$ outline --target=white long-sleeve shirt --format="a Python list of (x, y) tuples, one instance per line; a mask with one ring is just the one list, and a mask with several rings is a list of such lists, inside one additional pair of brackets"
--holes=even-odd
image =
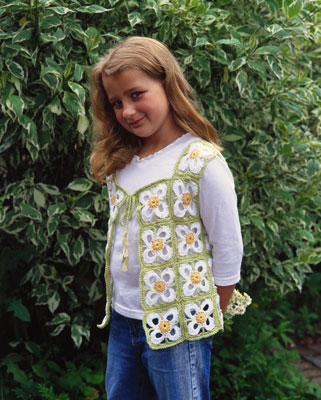
[[(243, 251), (242, 239), (237, 207), (237, 201), (232, 173), (225, 162), (218, 157), (214, 157), (208, 164), (200, 180), (200, 215), (208, 236), (209, 242), (212, 247), (212, 261), (215, 286), (226, 286), (236, 284), (240, 279), (240, 270)], [(137, 239), (139, 227), (135, 209), (128, 224), (128, 271), (122, 272), (121, 267), (122, 258), (121, 253), (123, 236), (125, 227), (119, 224), (119, 216), (115, 224), (114, 237), (114, 243), (110, 260), (110, 268), (113, 285), (112, 307), (119, 313), (129, 318), (142, 319), (143, 313), (140, 301), (139, 280), (140, 266), (138, 258), (138, 243)], [(165, 179), (172, 176), (176, 162), (187, 145), (197, 138), (188, 132), (172, 143), (156, 153), (141, 159), (137, 155), (121, 170), (117, 172), (116, 176), (119, 184), (128, 194), (132, 194), (142, 187), (150, 184), (160, 179)]]

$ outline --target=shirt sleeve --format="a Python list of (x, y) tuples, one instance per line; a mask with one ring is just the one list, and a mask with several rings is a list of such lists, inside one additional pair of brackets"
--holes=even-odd
[(200, 185), (200, 210), (201, 218), (205, 227), (212, 250), (213, 270), (215, 285), (222, 286), (227, 286), (235, 284), (240, 280), (240, 273), (243, 250), (243, 245), (237, 205), (237, 200), (232, 173), (226, 163), (220, 157), (214, 157), (208, 164), (201, 178)]

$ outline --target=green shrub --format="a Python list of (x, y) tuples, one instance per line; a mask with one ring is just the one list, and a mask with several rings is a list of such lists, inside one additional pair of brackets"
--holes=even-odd
[[(100, 188), (91, 178), (88, 163), (92, 138), (92, 124), (88, 94), (88, 74), (92, 65), (117, 41), (130, 35), (152, 36), (166, 43), (178, 59), (189, 81), (195, 90), (202, 108), (217, 129), (235, 178), (245, 248), (242, 287), (249, 291), (254, 282), (268, 286), (271, 291), (283, 294), (301, 288), (306, 274), (321, 260), (320, 243), (320, 143), (319, 136), (321, 111), (320, 68), (316, 63), (319, 55), (320, 29), (320, 1), (284, 0), (219, 0), (212, 2), (193, 0), (145, 0), (141, 1), (107, 0), (0, 0), (0, 24), (1, 56), (0, 73), (1, 103), (0, 130), (0, 171), (2, 185), (0, 191), (0, 274), (1, 326), (7, 327), (3, 334), (4, 342), (21, 348), (24, 342), (41, 343), (48, 349), (55, 343), (61, 351), (73, 343), (79, 348), (84, 338), (99, 342), (105, 341), (105, 332), (97, 332), (95, 325), (101, 320), (104, 306), (103, 262), (108, 212), (106, 188)], [(14, 371), (3, 364), (11, 377)]]

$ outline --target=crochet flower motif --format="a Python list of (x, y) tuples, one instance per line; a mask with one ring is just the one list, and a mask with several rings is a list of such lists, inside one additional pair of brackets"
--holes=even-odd
[(214, 320), (211, 316), (213, 309), (213, 303), (210, 299), (206, 299), (201, 302), (200, 308), (197, 304), (189, 304), (185, 306), (185, 313), (187, 317), (191, 320), (187, 325), (188, 329), (188, 333), (192, 336), (198, 335), (200, 331), (204, 329), (208, 332), (214, 328)]
[(191, 251), (195, 253), (201, 253), (203, 250), (203, 244), (198, 235), (201, 233), (201, 226), (199, 222), (195, 222), (190, 225), (178, 225), (176, 228), (176, 233), (179, 239), (178, 250), (180, 256), (185, 256)]
[(150, 339), (152, 343), (156, 345), (161, 343), (165, 340), (174, 341), (178, 340), (181, 336), (181, 330), (179, 326), (177, 326), (178, 316), (178, 312), (177, 308), (172, 308), (162, 313), (154, 313), (150, 314), (146, 317), (146, 321), (147, 325), (151, 328)]
[(185, 282), (183, 286), (183, 292), (185, 296), (193, 296), (197, 295), (197, 292), (207, 292), (209, 289), (209, 284), (208, 280), (206, 276), (207, 270), (207, 266), (205, 261), (197, 261), (194, 265), (188, 264), (181, 264), (179, 268), (180, 275)]
[(148, 289), (145, 296), (145, 300), (147, 305), (151, 306), (159, 303), (159, 299), (164, 303), (168, 303), (172, 301), (176, 298), (176, 291), (170, 286), (173, 286), (175, 277), (174, 272), (172, 268), (167, 268), (160, 272), (160, 276), (156, 271), (148, 271), (144, 276), (144, 281), (145, 285)]
[(199, 173), (204, 165), (205, 161), (204, 162), (204, 157), (208, 157), (213, 153), (213, 149), (212, 149), (204, 144), (199, 142), (192, 144), (189, 149), (188, 154), (183, 157), (180, 162), (178, 168), (179, 170), (184, 172), (188, 170), (193, 173)]
[(112, 181), (107, 184), (109, 192), (110, 198), (110, 218), (113, 219), (116, 215), (119, 204), (121, 203), (124, 198), (124, 194), (120, 189), (116, 190), (116, 186), (114, 182)]
[(181, 217), (185, 216), (188, 211), (191, 216), (195, 216), (197, 212), (197, 208), (196, 204), (193, 200), (196, 196), (198, 192), (198, 186), (193, 182), (189, 181), (185, 181), (185, 183), (181, 180), (175, 180), (173, 186), (174, 193), (176, 197), (174, 205), (174, 212), (175, 216)]
[(158, 259), (165, 261), (169, 260), (172, 256), (173, 251), (169, 244), (166, 243), (170, 240), (170, 228), (167, 226), (163, 226), (158, 229), (156, 235), (151, 229), (145, 230), (142, 234), (142, 239), (145, 245), (145, 248), (143, 252), (143, 256), (144, 262), (149, 264), (157, 262)]
[(154, 214), (159, 218), (164, 218), (168, 217), (169, 213), (167, 202), (166, 203), (167, 188), (166, 184), (162, 183), (152, 188), (147, 190), (146, 190), (141, 193), (139, 197), (140, 203), (143, 205), (141, 213), (142, 213), (142, 217), (145, 222), (149, 222), (153, 220)]

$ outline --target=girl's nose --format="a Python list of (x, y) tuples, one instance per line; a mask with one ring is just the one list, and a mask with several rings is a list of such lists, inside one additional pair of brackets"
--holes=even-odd
[(123, 104), (123, 118), (128, 119), (132, 117), (135, 113), (135, 109), (132, 103), (130, 102)]

